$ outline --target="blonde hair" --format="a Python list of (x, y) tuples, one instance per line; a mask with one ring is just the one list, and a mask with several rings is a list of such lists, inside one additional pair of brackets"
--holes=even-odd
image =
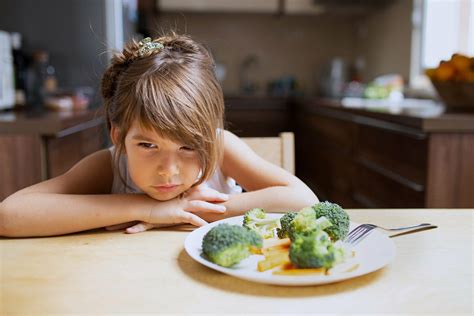
[(150, 50), (140, 56), (139, 43), (134, 40), (126, 44), (122, 53), (115, 54), (111, 60), (111, 64), (105, 72), (102, 79), (102, 92), (109, 131), (112, 126), (118, 127), (119, 133), (116, 145), (116, 154), (113, 160), (115, 169), (118, 164), (119, 156), (125, 152), (125, 137), (135, 119), (143, 128), (153, 130), (164, 137), (191, 147), (198, 152), (203, 174), (195, 186), (209, 178), (217, 166), (222, 156), (222, 133), (218, 132), (223, 129), (224, 109), (223, 93), (214, 73), (215, 64), (211, 55), (202, 45), (192, 40), (189, 36), (172, 34), (152, 40), (162, 44), (163, 48)]

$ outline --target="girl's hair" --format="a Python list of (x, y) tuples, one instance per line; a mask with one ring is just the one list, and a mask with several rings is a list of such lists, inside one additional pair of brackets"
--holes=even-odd
[(222, 156), (221, 148), (224, 111), (223, 93), (214, 75), (215, 64), (211, 55), (204, 47), (185, 35), (178, 35), (174, 32), (169, 35), (163, 36), (152, 41), (161, 44), (159, 48), (140, 52), (140, 44), (134, 40), (126, 44), (122, 53), (115, 54), (102, 79), (102, 91), (108, 127), (116, 126), (120, 132), (116, 145), (116, 154), (114, 158), (114, 169), (118, 166), (119, 155), (125, 153), (125, 137), (135, 119), (143, 128), (156, 131), (160, 135), (190, 147), (197, 151), (201, 163), (202, 175), (196, 185), (209, 178), (215, 169)]

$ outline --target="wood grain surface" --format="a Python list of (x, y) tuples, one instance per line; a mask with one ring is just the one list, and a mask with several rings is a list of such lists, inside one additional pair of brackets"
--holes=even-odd
[(248, 313), (352, 313), (363, 314), (414, 313), (456, 315), (472, 315), (473, 291), (472, 277), (473, 210), (435, 209), (372, 209), (368, 210), (349, 210), (352, 220), (358, 222), (370, 222), (393, 227), (427, 222), (438, 225), (437, 229), (393, 238), (397, 248), (396, 258), (389, 266), (364, 276), (338, 283), (321, 286), (291, 287), (265, 285), (236, 279), (205, 267), (191, 259), (183, 249), (183, 243), (190, 229), (155, 230), (133, 235), (97, 230), (61, 237), (10, 239), (0, 239), (1, 268), (0, 291), (0, 315), (19, 313), (24, 315), (51, 314), (80, 314), (203, 313), (209, 314)]

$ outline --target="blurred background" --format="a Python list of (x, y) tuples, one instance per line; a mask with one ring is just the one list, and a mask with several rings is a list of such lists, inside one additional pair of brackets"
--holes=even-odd
[(79, 160), (94, 151), (110, 145), (101, 111), (100, 80), (112, 53), (122, 48), (124, 42), (132, 38), (155, 37), (170, 30), (188, 34), (208, 48), (216, 60), (216, 74), (225, 94), (227, 128), (240, 136), (265, 137), (288, 131), (295, 133), (296, 175), (308, 184), (322, 200), (329, 200), (348, 208), (474, 207), (474, 58), (474, 0), (194, 0), (1, 0), (0, 8), (0, 201), (18, 189), (63, 173)]

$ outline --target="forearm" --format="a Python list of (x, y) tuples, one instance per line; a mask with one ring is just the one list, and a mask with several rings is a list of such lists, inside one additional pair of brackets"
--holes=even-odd
[(202, 217), (206, 220), (211, 222), (226, 217), (230, 217), (240, 215), (253, 208), (262, 208), (267, 212), (280, 212), (297, 211), (304, 207), (316, 204), (318, 200), (315, 194), (310, 189), (305, 186), (303, 187), (278, 186), (234, 195), (233, 194), (227, 202), (223, 203), (226, 207), (226, 211), (223, 215), (217, 214), (206, 214)]
[(42, 236), (58, 235), (70, 233), (117, 224), (135, 220), (143, 220), (145, 215), (150, 208), (149, 197), (142, 195), (76, 195), (41, 193), (29, 193), (8, 198), (0, 204), (0, 235), (11, 237)]

